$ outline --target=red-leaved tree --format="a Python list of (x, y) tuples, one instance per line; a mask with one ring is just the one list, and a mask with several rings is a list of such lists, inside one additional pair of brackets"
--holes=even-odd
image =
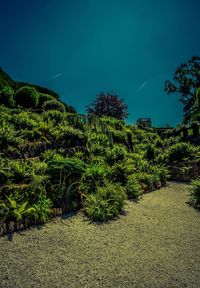
[(123, 99), (119, 98), (115, 93), (111, 92), (106, 92), (108, 93), (101, 92), (92, 103), (91, 105), (87, 106), (86, 110), (88, 114), (90, 114), (95, 115), (100, 117), (105, 116), (112, 117), (117, 119), (122, 120), (128, 116), (128, 106), (124, 103)]

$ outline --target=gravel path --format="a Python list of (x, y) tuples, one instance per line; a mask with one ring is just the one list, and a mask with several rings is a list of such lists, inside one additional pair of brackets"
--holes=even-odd
[(127, 214), (119, 219), (103, 225), (91, 224), (80, 212), (77, 216), (72, 215), (65, 219), (57, 218), (39, 229), (33, 228), (13, 235), (12, 241), (6, 236), (0, 238), (0, 288), (21, 288), (25, 287), (34, 288), (51, 288), (60, 287), (73, 288), (85, 287), (98, 288), (102, 287), (123, 288), (139, 287), (152, 288), (200, 287), (200, 212), (184, 204), (188, 199), (188, 186), (171, 182), (168, 186), (152, 193), (146, 194), (139, 203), (128, 202), (127, 207)]

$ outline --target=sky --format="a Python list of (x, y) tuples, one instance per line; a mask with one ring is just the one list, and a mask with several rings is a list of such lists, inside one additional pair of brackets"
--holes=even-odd
[(128, 104), (129, 110), (128, 123), (132, 124), (140, 117), (151, 117), (154, 126), (162, 126), (166, 124), (175, 125), (181, 122), (182, 116), (182, 106), (177, 95), (167, 95), (164, 91), (164, 81), (172, 78), (175, 68), (190, 59), (193, 55), (200, 56), (200, 36), (199, 21), (200, 1), (195, 0), (69, 0), (0, 0), (0, 22), (1, 32), (0, 55), (0, 66), (15, 80), (30, 82), (48, 87), (59, 93), (62, 100), (76, 108), (79, 113), (84, 113), (86, 105), (90, 104), (100, 92), (114, 91)]

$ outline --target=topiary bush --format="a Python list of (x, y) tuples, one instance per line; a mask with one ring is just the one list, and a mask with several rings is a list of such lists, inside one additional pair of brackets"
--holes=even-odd
[(44, 102), (44, 104), (42, 105), (42, 109), (46, 110), (44, 111), (53, 110), (57, 110), (61, 112), (66, 112), (65, 107), (62, 103), (56, 100), (51, 100)]
[(115, 217), (121, 212), (123, 207), (125, 203), (126, 197), (125, 189), (121, 186), (118, 184), (107, 183), (104, 187), (99, 187), (96, 192), (95, 194), (90, 194), (86, 196), (84, 203), (84, 210), (87, 216), (93, 220), (94, 221), (106, 221)]
[(22, 87), (16, 91), (15, 98), (16, 104), (25, 108), (37, 108), (39, 101), (39, 95), (37, 91), (34, 87), (27, 86), (23, 86), (25, 87)]
[(53, 100), (54, 100), (56, 99), (52, 96), (48, 94), (40, 93), (39, 92), (38, 107), (38, 108), (42, 108), (42, 106), (45, 102)]

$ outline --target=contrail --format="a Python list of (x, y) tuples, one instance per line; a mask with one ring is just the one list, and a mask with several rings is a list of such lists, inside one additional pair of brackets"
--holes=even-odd
[(48, 79), (47, 81), (53, 80), (63, 75), (61, 74), (63, 73), (58, 73), (60, 74), (57, 74)]
[(147, 82), (145, 82), (140, 86), (139, 87), (136, 91), (136, 93), (137, 93), (143, 89), (147, 84)]

